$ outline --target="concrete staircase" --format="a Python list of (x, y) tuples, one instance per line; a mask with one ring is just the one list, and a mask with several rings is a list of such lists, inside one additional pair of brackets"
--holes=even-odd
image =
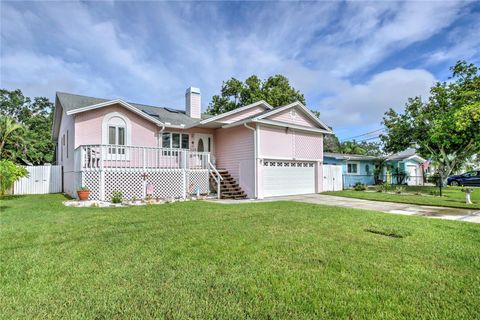
[[(238, 184), (236, 180), (231, 176), (227, 170), (223, 169), (219, 169), (218, 171), (222, 177), (221, 185), (220, 192), (221, 190), (220, 199), (245, 199), (247, 196)], [(217, 190), (217, 183), (211, 175), (210, 182), (211, 190)]]

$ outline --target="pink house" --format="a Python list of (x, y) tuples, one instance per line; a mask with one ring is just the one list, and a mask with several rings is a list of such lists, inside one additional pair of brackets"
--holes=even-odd
[(199, 89), (191, 87), (185, 93), (185, 111), (126, 102), (120, 99), (108, 100), (58, 92), (56, 96), (53, 130), (53, 137), (57, 144), (56, 162), (64, 167), (64, 191), (75, 198), (78, 187), (85, 186), (91, 190), (91, 199), (109, 200), (113, 192), (121, 191), (125, 199), (149, 196), (164, 198), (179, 198), (198, 193), (203, 194), (214, 193), (223, 198), (260, 198), (285, 195), (314, 193), (322, 191), (323, 135), (332, 133), (330, 129), (299, 102), (274, 108), (262, 100), (257, 102), (217, 116), (209, 116), (201, 113), (201, 97)]

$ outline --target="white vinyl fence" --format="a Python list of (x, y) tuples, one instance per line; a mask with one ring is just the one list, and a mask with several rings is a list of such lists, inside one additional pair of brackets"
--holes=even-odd
[(62, 166), (58, 165), (48, 165), (44, 166), (25, 166), (29, 173), (28, 177), (22, 178), (14, 184), (14, 188), (13, 193), (18, 195), (25, 194), (39, 194), (58, 193), (62, 192)]
[(324, 175), (323, 184), (323, 191), (341, 191), (343, 188), (342, 165), (324, 165), (323, 168), (323, 177)]

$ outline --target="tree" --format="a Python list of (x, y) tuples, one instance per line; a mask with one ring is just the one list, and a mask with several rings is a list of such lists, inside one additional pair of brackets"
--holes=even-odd
[(5, 116), (0, 115), (0, 157), (3, 159), (9, 159), (15, 161), (19, 159), (24, 159), (26, 152), (26, 146), (24, 138), (25, 128), (21, 125), (15, 122), (11, 117)]
[(341, 143), (340, 147), (341, 153), (348, 154), (350, 154), (365, 155), (367, 151), (359, 145), (355, 140), (351, 141), (346, 141)]
[(22, 177), (28, 176), (28, 171), (23, 167), (20, 166), (9, 160), (2, 159), (0, 162), (0, 196), (4, 196), (6, 192), (12, 188), (14, 183)]
[(366, 141), (362, 141), (358, 143), (358, 144), (361, 149), (365, 150), (365, 151), (364, 155), (373, 156), (379, 156), (383, 154), (382, 148), (382, 144), (379, 142), (372, 142)]
[(235, 78), (231, 78), (223, 83), (220, 91), (220, 95), (214, 95), (207, 110), (207, 113), (214, 115), (230, 111), (235, 109), (258, 101), (263, 100), (275, 107), (281, 106), (298, 101), (305, 104), (305, 100), (304, 95), (294, 88), (290, 86), (288, 79), (282, 75), (271, 76), (267, 80), (263, 81), (253, 74), (243, 82)]
[(398, 113), (391, 109), (385, 113), (383, 123), (386, 128), (386, 133), (381, 138), (387, 151), (396, 152), (403, 150), (411, 146), (416, 146), (421, 155), (432, 160), (438, 164), (440, 174), (444, 181), (459, 165), (464, 164), (470, 157), (480, 152), (480, 75), (479, 70), (474, 64), (468, 64), (464, 61), (459, 61), (451, 68), (452, 74), (450, 82), (437, 82), (431, 89), (428, 101), (423, 101), (420, 97), (410, 98), (407, 103), (403, 113)]
[(51, 131), (53, 115), (53, 104), (46, 97), (35, 97), (32, 103), (30, 98), (24, 96), (20, 89), (12, 91), (4, 90), (0, 90), (0, 115), (9, 117), (13, 119), (25, 128), (22, 136), (27, 149), (23, 153), (22, 161), (36, 164), (40, 164), (53, 161), (54, 145), (51, 135)]
[(324, 152), (341, 153), (341, 146), (340, 142), (338, 138), (335, 134), (325, 134), (324, 137), (323, 144), (323, 148)]

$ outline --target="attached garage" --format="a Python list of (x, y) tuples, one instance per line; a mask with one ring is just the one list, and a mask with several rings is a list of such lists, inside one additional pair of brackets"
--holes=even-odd
[(263, 191), (265, 197), (315, 193), (315, 166), (314, 162), (304, 161), (265, 160), (263, 162), (263, 184)]

